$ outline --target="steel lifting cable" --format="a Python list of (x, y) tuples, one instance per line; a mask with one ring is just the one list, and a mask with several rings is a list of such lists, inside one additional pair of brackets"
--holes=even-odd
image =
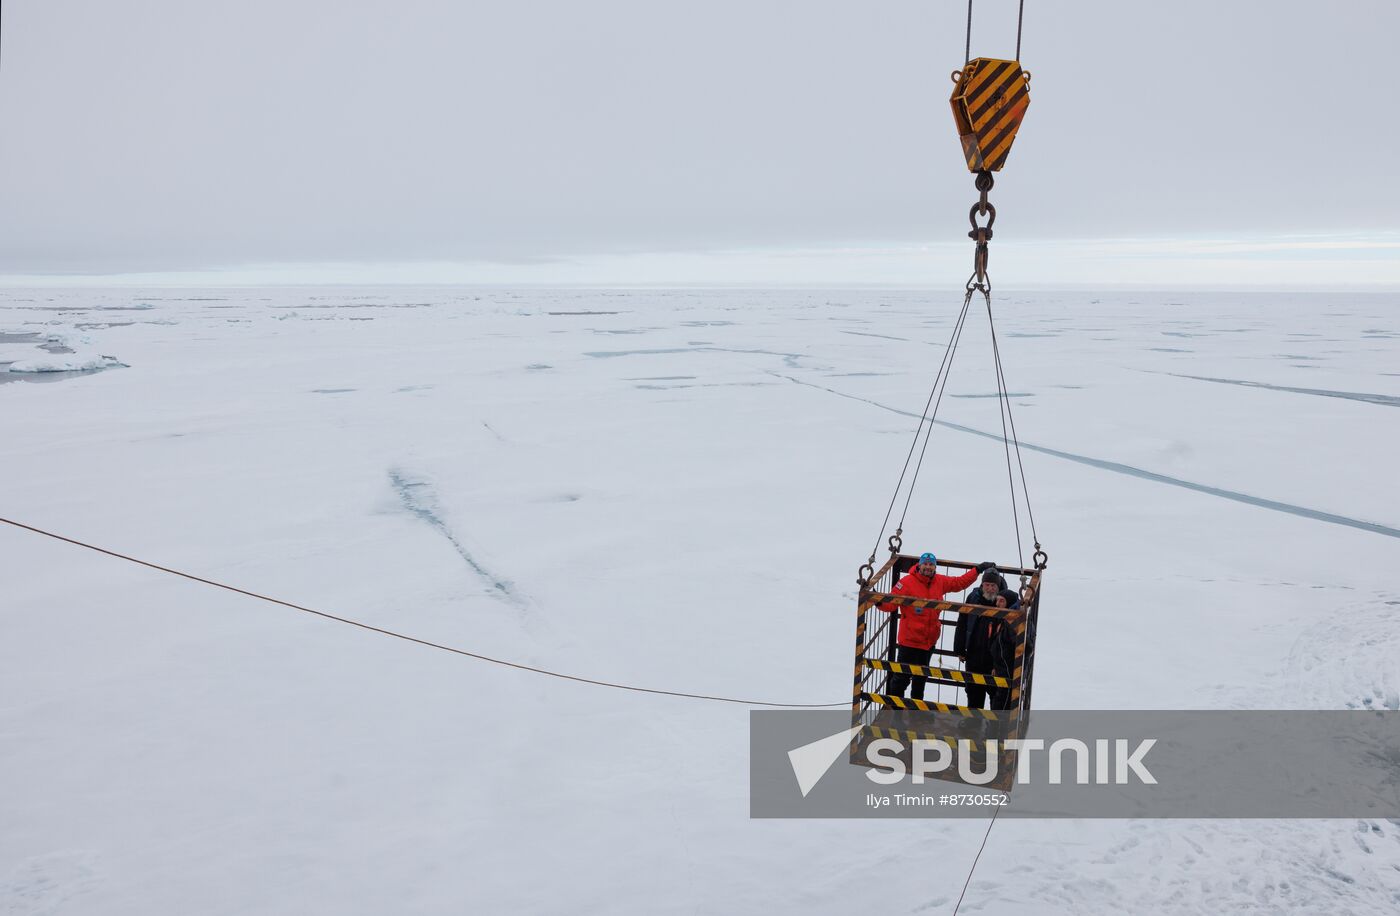
[[(999, 389), (1005, 399), (1005, 417), (1010, 428), (1011, 438), (1021, 481), (1022, 490), (1036, 550), (1040, 551), (1040, 546), (1022, 460), (1022, 455), (1014, 423), (1014, 415), (1011, 408), (1009, 392), (1005, 379), (994, 322), (992, 318), (990, 298), (988, 298), (987, 304), (993, 349)], [(1003, 435), (1005, 441), (1005, 431)]]
[[(966, 21), (965, 56), (965, 65), (971, 61), (971, 55), (970, 51), (973, 4), (973, 0), (968, 0)], [(1022, 42), (1022, 32), (1024, 8), (1024, 0), (1019, 0), (1018, 7), (1015, 60), (1019, 61)]]
[[(1024, 569), (1014, 477), (1011, 470), (1008, 438), (1013, 442), (1035, 546), (1034, 562), (1038, 568), (1046, 557), (1041, 548), (1035, 528), (1023, 463), (1002, 362), (1000, 356), (991, 303), (992, 284), (988, 270), (989, 245), (996, 216), (996, 209), (988, 200), (988, 193), (994, 185), (992, 173), (980, 170), (975, 184), (980, 193), (979, 200), (970, 208), (969, 219), (972, 229), (968, 234), (975, 242), (973, 271), (967, 282), (968, 297), (975, 292), (982, 292), (985, 301), (992, 341), (1003, 442), (1006, 453), (1014, 523), (1016, 531), (1018, 556)], [(979, 225), (977, 219), (979, 215), (987, 217), (986, 225)]]
[[(961, 334), (970, 302), (970, 296), (966, 298), (949, 340), (912, 440), (888, 507), (867, 563), (873, 574), (873, 563), (904, 482), (910, 463), (919, 444), (919, 438), (927, 421), (931, 431), (943, 390), (946, 386), (947, 374)], [(932, 406), (933, 416), (929, 415)], [(900, 526), (902, 531), (902, 518)]]
[(973, 6), (973, 0), (968, 0), (967, 15), (965, 51), (965, 65), (971, 61), (970, 48), (972, 18)]
[(818, 708), (849, 707), (850, 700), (825, 704), (770, 702), (629, 685), (564, 673), (497, 658), (427, 640), (297, 604), (147, 561), (0, 516), (0, 522), (24, 530), (161, 572), (390, 637), (497, 665), (570, 681), (635, 692), (753, 706), (792, 708)]
[(1021, 56), (1022, 30), (1024, 7), (1024, 0), (1019, 0), (1018, 7), (1017, 30), (1016, 48), (1014, 60), (1019, 61)]
[[(946, 370), (942, 374), (942, 385), (936, 384), (937, 397), (933, 404), (932, 414), (929, 416), (927, 428), (924, 432), (924, 441), (909, 486), (897, 531), (902, 532), (909, 508), (933, 430), (937, 413), (951, 373), (952, 361), (961, 338), (972, 297), (972, 290), (967, 290), (945, 357)], [(936, 685), (936, 697), (941, 703), (943, 685), (941, 679)], [(915, 432), (915, 444), (917, 444), (919, 432)]]
[[(951, 372), (951, 355), (948, 362), (948, 370), (944, 375), (942, 387), (938, 390), (938, 398), (928, 422), (928, 427), (924, 435), (924, 441), (906, 497), (898, 528), (902, 530), (912, 498), (934, 425), (937, 412)], [(972, 297), (972, 291), (968, 289), (956, 326), (952, 349), (956, 350), (957, 345), (960, 340)]]
[[(1036, 551), (1040, 551), (1018, 440), (996, 334), (990, 296), (991, 284), (986, 267), (986, 239), (979, 237), (973, 275), (968, 281), (963, 305), (915, 434), (914, 438), (867, 566), (871, 566), (908, 470), (910, 459), (922, 433), (923, 442), (906, 495), (906, 499), (896, 531), (896, 537), (902, 532), (942, 399), (973, 295), (982, 292), (986, 306), (993, 349), (999, 411), (1013, 513), (1013, 519), (1019, 563), (1024, 567), (1015, 480), (1011, 466), (1011, 450), (1013, 443)], [(983, 201), (973, 207), (975, 212), (984, 205), (994, 220), (994, 209), (984, 201), (991, 182), (981, 186)], [(974, 237), (991, 226), (979, 227), (973, 219)]]
[[(1005, 385), (999, 355), (994, 344), (994, 363), (997, 380), (997, 393), (1004, 451), (1005, 455), (1015, 534), (1018, 563), (1024, 569), (1024, 560), (1014, 477), (1013, 477), (1010, 441), (1008, 434), (1008, 419), (1010, 411), (1009, 393)], [(995, 330), (989, 291), (984, 288), (983, 292), (990, 329), (995, 341)], [(1029, 512), (1029, 499), (1027, 493), (1026, 500)]]

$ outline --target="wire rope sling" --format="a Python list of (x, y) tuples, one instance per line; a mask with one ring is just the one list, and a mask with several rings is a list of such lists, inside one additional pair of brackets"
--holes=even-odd
[[(1023, 735), (1031, 703), (1038, 613), (1047, 558), (1036, 531), (994, 320), (988, 259), (997, 209), (988, 199), (996, 173), (1005, 165), (1028, 106), (1031, 75), (1020, 64), (1020, 15), (1017, 23), (1016, 59), (971, 58), (971, 4), (969, 0), (965, 64), (952, 74), (951, 108), (966, 163), (979, 196), (969, 212), (974, 263), (959, 311), (871, 554), (859, 569), (852, 706), (851, 762), (867, 764), (865, 748), (878, 739), (942, 742), (953, 755), (966, 754), (975, 760), (974, 771), (987, 772), (989, 755), (998, 755), (997, 778), (987, 786), (1009, 790), (1016, 760), (1005, 749), (1006, 739)], [(902, 553), (905, 521), (962, 334), (975, 300), (985, 309), (989, 327), (1017, 555), (1017, 566), (942, 559), (929, 552), (917, 555)], [(877, 568), (876, 556), (902, 493), (905, 503), (887, 543), (889, 558)], [(1029, 565), (1024, 561), (1020, 505), (1024, 504), (1034, 550)], [(947, 766), (932, 775), (960, 782), (961, 766)], [(928, 684), (936, 685), (936, 699), (923, 698)], [(1005, 576), (1019, 578), (1019, 588), (1009, 588)], [(964, 601), (950, 595), (972, 587)]]

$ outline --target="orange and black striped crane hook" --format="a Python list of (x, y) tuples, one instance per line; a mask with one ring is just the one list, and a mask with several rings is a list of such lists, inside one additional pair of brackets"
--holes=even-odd
[(996, 172), (1003, 167), (1029, 104), (1030, 73), (1022, 69), (1019, 61), (978, 58), (968, 62), (963, 69), (952, 74), (955, 85), (950, 101), (968, 167), (971, 172)]
[[(950, 101), (967, 165), (977, 176), (975, 184), (981, 195), (968, 214), (972, 228), (969, 235), (976, 243), (973, 273), (967, 284), (968, 291), (979, 290), (989, 293), (990, 283), (987, 273), (988, 246), (997, 211), (987, 198), (994, 182), (992, 173), (1003, 168), (1029, 104), (1030, 73), (1022, 69), (1019, 61), (986, 58), (968, 60), (963, 69), (951, 73), (955, 85)], [(979, 225), (978, 216), (986, 217), (986, 225)]]

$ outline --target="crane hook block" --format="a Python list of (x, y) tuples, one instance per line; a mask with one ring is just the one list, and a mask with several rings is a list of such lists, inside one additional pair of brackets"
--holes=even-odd
[(953, 71), (955, 85), (950, 101), (969, 171), (998, 171), (1004, 165), (1029, 103), (1030, 74), (1022, 69), (1018, 61), (978, 58), (972, 60), (960, 71)]

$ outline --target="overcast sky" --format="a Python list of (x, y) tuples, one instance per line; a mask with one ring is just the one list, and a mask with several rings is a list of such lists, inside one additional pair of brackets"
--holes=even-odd
[[(691, 274), (785, 252), (774, 281), (831, 248), (918, 265), (922, 252), (962, 251), (972, 189), (948, 110), (949, 73), (963, 62), (963, 0), (773, 0), (364, 3), (353, 0), (7, 0), (0, 65), (0, 275), (151, 273), (335, 263), (349, 280), (372, 265), (432, 262), (447, 280), (454, 264), (481, 262), (502, 278), (559, 276), (559, 265), (588, 263), (599, 276), (686, 263)], [(1264, 246), (1267, 260), (1341, 260), (1360, 273), (1400, 281), (1400, 132), (1393, 112), (1400, 5), (1393, 0), (1282, 2), (1278, 0), (1027, 0), (1022, 62), (1034, 75), (1031, 110), (992, 197), (1000, 209), (996, 243), (1037, 242), (1045, 273), (1089, 238), (1108, 248), (1159, 240), (1155, 258), (1206, 240)], [(1015, 0), (975, 0), (973, 55), (1011, 56), (1015, 38)]]

